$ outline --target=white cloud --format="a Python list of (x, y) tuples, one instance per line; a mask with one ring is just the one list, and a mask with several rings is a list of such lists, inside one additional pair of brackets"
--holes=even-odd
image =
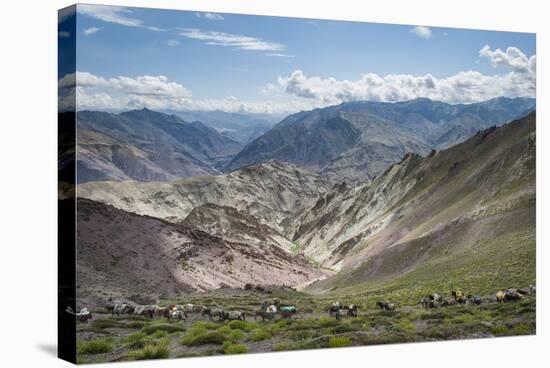
[(425, 26), (414, 26), (410, 31), (410, 32), (415, 34), (419, 37), (424, 39), (428, 39), (432, 37), (432, 32), (430, 28)]
[(101, 28), (95, 27), (91, 27), (84, 30), (84, 35), (88, 36), (96, 33), (101, 30)]
[(196, 16), (200, 18), (204, 18), (209, 20), (218, 21), (224, 20), (224, 18), (222, 15), (215, 13), (211, 13), (208, 12), (204, 13), (196, 13)]
[(147, 26), (146, 28), (152, 31), (159, 32), (164, 32), (168, 30), (164, 28), (161, 28), (153, 26)]
[(86, 72), (77, 71), (76, 74), (68, 74), (58, 81), (58, 87), (62, 89), (78, 87), (91, 89), (98, 88), (103, 90), (112, 91), (134, 96), (150, 96), (168, 98), (187, 98), (192, 95), (186, 88), (177, 83), (169, 81), (166, 76), (149, 76), (149, 75), (133, 77), (120, 76), (112, 78), (106, 78)]
[(159, 32), (167, 31), (167, 29), (145, 25), (144, 22), (139, 19), (132, 17), (132, 10), (124, 7), (117, 6), (84, 4), (77, 4), (77, 12), (102, 21), (130, 27), (138, 27), (147, 29), (152, 31)]
[(296, 70), (288, 76), (278, 78), (278, 84), (281, 89), (288, 94), (313, 100), (320, 106), (336, 104), (343, 102), (362, 100), (381, 101), (396, 101), (407, 100), (422, 97), (453, 103), (468, 103), (481, 101), (500, 96), (517, 97), (535, 97), (536, 87), (536, 55), (528, 57), (515, 47), (509, 48), (505, 53), (498, 49), (493, 51), (487, 46), (480, 50), (480, 55), (488, 58), (495, 67), (503, 66), (512, 70), (507, 73), (491, 75), (485, 75), (477, 71), (463, 71), (451, 76), (443, 78), (437, 78), (428, 73), (424, 75), (395, 74), (381, 75), (370, 73), (362, 75), (359, 80), (338, 80), (334, 78), (322, 78), (318, 76), (307, 76), (302, 70)]
[(274, 57), (290, 58), (294, 58), (295, 57), (294, 55), (290, 55), (282, 53), (268, 53), (267, 56)]
[(171, 40), (173, 39), (167, 41), (168, 46), (173, 47), (174, 47), (180, 44), (179, 41), (175, 40)]
[(214, 45), (232, 47), (243, 50), (272, 51), (281, 51), (285, 49), (284, 45), (277, 43), (266, 41), (259, 38), (241, 35), (231, 34), (223, 32), (216, 32), (202, 31), (198, 29), (185, 29), (179, 34), (185, 37), (202, 41), (209, 45)]
[(510, 68), (515, 72), (520, 74), (524, 74), (526, 78), (535, 79), (536, 75), (536, 54), (529, 57), (516, 47), (508, 47), (505, 52), (500, 49), (491, 50), (490, 45), (485, 45), (479, 52), (480, 56), (488, 59), (493, 67), (504, 66)]
[(140, 27), (144, 25), (142, 21), (129, 16), (132, 12), (131, 10), (123, 7), (115, 6), (101, 5), (81, 4), (77, 4), (77, 12), (105, 22), (109, 22), (131, 27)]
[(58, 82), (60, 111), (73, 110), (76, 95), (77, 110), (99, 110), (118, 111), (136, 109), (145, 107), (156, 110), (168, 110), (181, 111), (198, 110), (209, 111), (220, 110), (228, 112), (271, 113), (285, 113), (314, 108), (312, 102), (303, 99), (293, 98), (288, 101), (276, 101), (272, 98), (260, 102), (241, 101), (234, 97), (222, 99), (211, 99), (197, 100), (193, 99), (190, 91), (180, 84), (170, 81), (164, 76), (146, 76), (132, 77), (120, 76), (112, 78), (106, 78), (87, 72), (79, 72), (65, 75)]
[(480, 56), (487, 59), (494, 67), (507, 69), (499, 74), (487, 75), (474, 70), (462, 71), (450, 76), (438, 78), (428, 73), (424, 75), (396, 74), (379, 75), (372, 73), (363, 74), (358, 80), (340, 80), (329, 77), (309, 76), (301, 70), (296, 70), (287, 76), (277, 78), (276, 83), (268, 83), (259, 92), (259, 96), (263, 96), (263, 101), (242, 101), (232, 97), (224, 99), (194, 99), (190, 91), (182, 85), (169, 79), (165, 76), (142, 76), (132, 77), (122, 76), (107, 78), (86, 72), (79, 72), (67, 75), (58, 81), (60, 100), (60, 107), (70, 106), (74, 99), (71, 94), (76, 95), (77, 109), (112, 110), (117, 111), (145, 107), (158, 110), (186, 111), (191, 110), (267, 113), (288, 113), (347, 102), (364, 100), (393, 102), (423, 97), (450, 103), (469, 103), (481, 101), (500, 96), (515, 97), (535, 97), (536, 87), (536, 55), (528, 57), (516, 48), (508, 48), (505, 52), (498, 49), (494, 50), (487, 46), (480, 50)]

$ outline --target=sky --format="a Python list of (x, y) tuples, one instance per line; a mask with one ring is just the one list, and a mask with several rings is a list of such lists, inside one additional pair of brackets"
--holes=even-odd
[(472, 103), (500, 96), (515, 97), (535, 97), (536, 79), (536, 43), (534, 34), (432, 27), (416, 25), (401, 25), (183, 11), (78, 4), (76, 14), (66, 10), (60, 12), (58, 36), (61, 44), (76, 44), (76, 64), (60, 63), (59, 72), (60, 105), (69, 107), (70, 99), (63, 98), (76, 92), (77, 109), (118, 111), (145, 107), (158, 110), (221, 110), (229, 112), (270, 113), (288, 113), (352, 101), (364, 100), (392, 102), (424, 97), (451, 103)]

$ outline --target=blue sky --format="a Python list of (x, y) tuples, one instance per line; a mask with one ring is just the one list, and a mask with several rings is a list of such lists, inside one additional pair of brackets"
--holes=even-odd
[(354, 100), (394, 101), (419, 97), (427, 97), (452, 103), (477, 101), (501, 95), (534, 97), (536, 64), (535, 34), (367, 23), (208, 13), (105, 6), (78, 5), (75, 34), (59, 36), (64, 41), (76, 36), (78, 101), (83, 107), (112, 110), (144, 106), (159, 109), (186, 110), (190, 109), (262, 112), (289, 112)]

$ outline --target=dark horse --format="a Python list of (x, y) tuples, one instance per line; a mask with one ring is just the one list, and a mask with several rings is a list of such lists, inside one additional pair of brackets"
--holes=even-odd
[(383, 310), (387, 311), (391, 311), (395, 310), (395, 303), (392, 303), (388, 301), (378, 301), (376, 304), (376, 306)]
[(213, 317), (218, 317), (218, 320), (222, 320), (223, 318), (223, 310), (219, 308), (204, 308), (201, 315), (202, 318), (208, 317), (211, 320), (213, 320)]
[(259, 317), (263, 318), (262, 319), (262, 322), (264, 322), (267, 320), (272, 320), (275, 318), (276, 312), (270, 312), (262, 310), (255, 312), (255, 320)]

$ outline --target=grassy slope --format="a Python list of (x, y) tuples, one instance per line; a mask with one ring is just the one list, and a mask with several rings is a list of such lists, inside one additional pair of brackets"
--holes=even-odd
[[(405, 214), (381, 232), (351, 251), (350, 258), (356, 260), (376, 246), (383, 248), (378, 253), (350, 266), (338, 275), (312, 285), (310, 290), (318, 292), (328, 290), (337, 295), (383, 295), (404, 304), (415, 303), (419, 297), (434, 292), (447, 293), (456, 288), (480, 295), (491, 294), (501, 288), (526, 286), (535, 280), (535, 177), (534, 114), (528, 118), (498, 129), (479, 134), (465, 143), (423, 160), (409, 175), (424, 177), (400, 202), (387, 211)], [(392, 243), (391, 236), (407, 229), (396, 242)], [(449, 168), (459, 162), (455, 173)]]

